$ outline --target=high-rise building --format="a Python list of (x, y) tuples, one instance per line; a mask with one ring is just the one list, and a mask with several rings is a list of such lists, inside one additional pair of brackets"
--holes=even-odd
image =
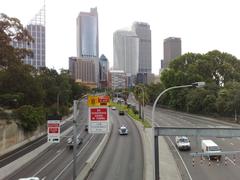
[(108, 86), (113, 89), (123, 89), (127, 87), (127, 76), (125, 72), (121, 70), (111, 70), (109, 73), (109, 84)]
[(150, 25), (146, 23), (140, 22), (134, 22), (132, 26), (132, 31), (136, 33), (136, 34), (139, 39), (139, 63), (138, 72), (143, 73), (151, 73), (152, 68), (151, 65), (151, 32)]
[(105, 88), (107, 87), (108, 75), (109, 63), (107, 58), (103, 55), (102, 54), (99, 60), (99, 73), (100, 87)]
[(181, 56), (181, 39), (179, 38), (174, 37), (170, 37), (164, 40), (164, 58), (162, 62), (161, 60), (161, 66), (163, 69), (168, 67), (169, 64), (171, 60), (173, 60), (179, 56)]
[(77, 18), (77, 57), (84, 58), (98, 58), (99, 56), (99, 47), (98, 28), (98, 17), (97, 8), (92, 8), (91, 7), (90, 12), (80, 12), (79, 16)]
[(74, 57), (70, 57), (69, 60), (69, 71), (71, 76), (75, 81), (83, 84), (92, 88), (96, 88), (95, 70), (95, 62), (92, 60)]
[(114, 54), (113, 69), (116, 70), (121, 70), (128, 74), (135, 75), (137, 74), (139, 65), (139, 39), (136, 34), (136, 33), (131, 31), (127, 31), (119, 30), (121, 31), (116, 31), (113, 36), (113, 46)]
[(45, 4), (43, 7), (35, 16), (26, 27), (27, 30), (34, 40), (35, 41), (29, 44), (24, 42), (12, 42), (14, 48), (24, 48), (32, 50), (33, 54), (33, 56), (28, 56), (23, 59), (23, 62), (26, 64), (32, 65), (33, 66), (38, 69), (38, 68), (45, 67), (46, 65), (45, 61), (46, 57), (46, 53), (45, 48), (46, 48), (45, 31), (46, 33), (45, 26)]
[(77, 18), (77, 57), (80, 59), (93, 61), (95, 64), (95, 82), (99, 87), (99, 47), (98, 26), (98, 17), (97, 8), (92, 8), (91, 7), (90, 12), (80, 12), (78, 17)]

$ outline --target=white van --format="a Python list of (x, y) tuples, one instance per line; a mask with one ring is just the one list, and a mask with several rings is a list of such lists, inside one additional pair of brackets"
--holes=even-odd
[(209, 156), (210, 159), (216, 159), (220, 160), (221, 158), (221, 154), (216, 154), (221, 152), (221, 149), (219, 147), (214, 141), (210, 140), (202, 140), (201, 142), (201, 146), (202, 152), (206, 153), (206, 156)]

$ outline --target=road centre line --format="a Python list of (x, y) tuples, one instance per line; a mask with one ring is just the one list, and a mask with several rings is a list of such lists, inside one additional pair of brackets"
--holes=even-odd
[(192, 180), (192, 178), (185, 163), (182, 158), (179, 152), (170, 138), (171, 137), (167, 137), (175, 149), (183, 164), (185, 169), (186, 169), (188, 175), (190, 179), (191, 180)]
[(65, 149), (62, 149), (62, 151), (60, 151), (60, 153), (56, 155), (53, 159), (46, 164), (32, 176), (34, 177), (38, 174), (50, 164), (59, 156), (63, 153)]
[[(65, 167), (57, 176), (54, 180), (57, 180), (64, 172), (72, 163), (73, 161), (72, 159), (67, 165), (66, 167), (65, 165)], [(88, 141), (79, 152), (77, 155), (78, 157), (82, 151), (83, 151), (93, 138), (94, 135), (92, 135)]]

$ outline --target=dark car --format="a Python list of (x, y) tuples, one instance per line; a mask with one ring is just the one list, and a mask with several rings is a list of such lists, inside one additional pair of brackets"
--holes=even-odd
[(120, 110), (119, 113), (119, 115), (124, 115), (125, 114), (123, 110)]
[(85, 127), (85, 131), (88, 131), (88, 124), (86, 124)]

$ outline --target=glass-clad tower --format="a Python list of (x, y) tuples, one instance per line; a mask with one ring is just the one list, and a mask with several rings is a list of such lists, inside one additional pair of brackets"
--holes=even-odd
[(45, 18), (45, 4), (43, 7), (35, 16), (26, 27), (28, 31), (34, 40), (34, 42), (29, 44), (21, 42), (13, 42), (13, 47), (31, 49), (33, 53), (33, 56), (28, 56), (24, 59), (23, 60), (24, 63), (27, 64), (31, 65), (38, 69), (38, 68), (45, 67), (46, 65), (45, 58), (46, 60), (46, 37), (45, 39), (46, 36), (45, 31), (46, 33)]
[(91, 8), (90, 13), (86, 12), (80, 12), (80, 13), (77, 19), (77, 56), (81, 58), (88, 58), (99, 57), (99, 53), (98, 30), (98, 17), (97, 8)]

